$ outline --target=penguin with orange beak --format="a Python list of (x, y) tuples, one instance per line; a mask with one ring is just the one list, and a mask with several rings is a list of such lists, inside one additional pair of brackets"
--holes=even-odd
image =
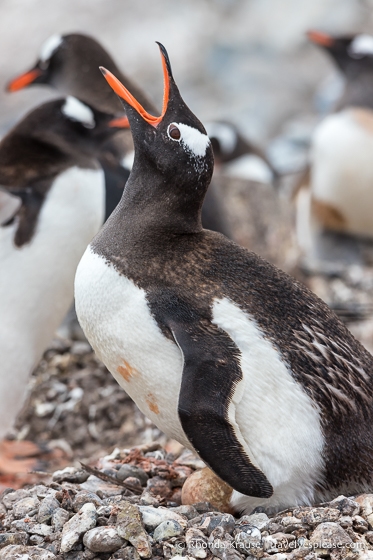
[(166, 50), (160, 45), (165, 83), (163, 109), (159, 118), (149, 114), (115, 76), (103, 68), (104, 77), (124, 103), (134, 139), (135, 157), (130, 177), (118, 207), (88, 247), (78, 267), (75, 282), (76, 309), (82, 328), (99, 357), (144, 413), (163, 431), (197, 453), (216, 474), (233, 488), (232, 506), (250, 513), (258, 505), (268, 511), (325, 500), (341, 492), (352, 494), (363, 491), (371, 485), (373, 459), (373, 358), (353, 337), (327, 306), (303, 285), (259, 257), (217, 233), (203, 229), (201, 222), (201, 208), (213, 171), (213, 154), (210, 140), (203, 125), (184, 102), (174, 80)]

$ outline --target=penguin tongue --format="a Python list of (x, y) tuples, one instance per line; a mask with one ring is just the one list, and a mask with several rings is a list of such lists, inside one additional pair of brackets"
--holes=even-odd
[[(166, 112), (169, 100), (170, 84), (170, 69), (166, 51), (159, 43), (162, 59), (162, 63), (164, 79), (164, 89), (162, 113), (158, 118), (148, 113), (136, 99), (110, 71), (102, 67), (100, 69), (109, 85), (113, 89), (116, 94), (137, 111), (144, 120), (155, 127), (161, 122)], [(110, 126), (116, 126), (125, 127), (130, 125), (124, 123), (126, 118), (115, 119), (110, 122)]]
[(42, 71), (36, 68), (25, 73), (12, 80), (7, 86), (7, 91), (12, 92), (17, 91), (26, 87), (42, 74)]

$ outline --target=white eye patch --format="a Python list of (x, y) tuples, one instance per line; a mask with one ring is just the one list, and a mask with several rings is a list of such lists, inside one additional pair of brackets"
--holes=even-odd
[(55, 34), (57, 35), (53, 35), (46, 40), (42, 46), (40, 51), (39, 60), (42, 66), (47, 67), (50, 59), (54, 53), (63, 41), (63, 38), (59, 35)]
[(72, 121), (80, 122), (84, 126), (87, 128), (94, 128), (96, 124), (95, 122), (94, 115), (90, 108), (79, 100), (72, 96), (67, 96), (65, 104), (61, 108), (62, 113)]
[(230, 126), (224, 123), (212, 122), (207, 124), (205, 127), (209, 137), (211, 138), (215, 138), (219, 143), (222, 153), (229, 154), (233, 151), (236, 146), (237, 142), (237, 138), (235, 130)]
[(361, 58), (366, 55), (373, 55), (373, 36), (366, 34), (361, 34), (354, 38), (350, 45), (348, 50), (350, 55), (355, 58)]
[(168, 127), (167, 132), (168, 135), (171, 140), (182, 143), (188, 151), (190, 151), (194, 156), (199, 157), (203, 157), (206, 153), (207, 148), (210, 143), (210, 139), (207, 135), (202, 133), (193, 127), (182, 123), (170, 123), (176, 126), (179, 130), (181, 135), (179, 139), (172, 138), (169, 133), (169, 129), (171, 125)]

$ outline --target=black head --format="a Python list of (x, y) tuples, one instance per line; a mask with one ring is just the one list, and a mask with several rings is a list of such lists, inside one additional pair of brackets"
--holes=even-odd
[(326, 50), (340, 69), (348, 78), (353, 79), (357, 77), (362, 73), (369, 72), (373, 72), (373, 36), (367, 34), (349, 35), (334, 37), (325, 33), (314, 31), (310, 31), (307, 35), (312, 42), (320, 46)]
[[(132, 179), (138, 174), (144, 175), (150, 173), (155, 183), (158, 177), (170, 196), (175, 196), (192, 206), (196, 203), (201, 204), (211, 178), (213, 167), (213, 156), (211, 144), (204, 127), (184, 102), (174, 81), (168, 56), (164, 47), (158, 43), (161, 52), (164, 77), (164, 96), (162, 113), (158, 118), (149, 114), (122, 84), (106, 69), (101, 69), (107, 81), (123, 102), (131, 129), (135, 150), (135, 160), (131, 175)], [(122, 119), (112, 122), (121, 124)]]
[(41, 47), (38, 60), (32, 68), (9, 82), (6, 89), (11, 93), (32, 85), (46, 84), (58, 90), (63, 94), (75, 96), (103, 111), (113, 114), (121, 112), (122, 108), (117, 98), (109, 87), (102, 80), (98, 68), (102, 65), (117, 74), (118, 69), (113, 60), (103, 47), (94, 38), (81, 34), (68, 34), (63, 36), (55, 35), (49, 37)]
[(10, 134), (33, 139), (56, 147), (63, 152), (78, 157), (82, 155), (95, 156), (100, 154), (101, 145), (120, 129), (111, 125), (112, 117), (96, 110), (72, 96), (51, 101), (41, 105), (32, 111), (16, 125)]

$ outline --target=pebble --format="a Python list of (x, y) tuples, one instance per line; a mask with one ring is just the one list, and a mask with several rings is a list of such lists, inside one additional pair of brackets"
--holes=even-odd
[(0, 560), (56, 560), (56, 556), (52, 553), (42, 548), (37, 547), (33, 547), (18, 545), (10, 545), (0, 550)]
[(140, 482), (142, 486), (146, 485), (149, 477), (144, 470), (139, 467), (133, 465), (127, 464), (123, 464), (117, 472), (116, 476), (119, 481), (123, 481), (129, 477), (133, 477), (137, 478)]
[(270, 520), (265, 513), (258, 513), (250, 515), (245, 515), (240, 518), (238, 522), (239, 525), (246, 525), (253, 526), (260, 530), (260, 531), (267, 530)]
[(23, 489), (20, 489), (15, 491), (11, 489), (10, 490), (9, 492), (4, 492), (2, 497), (2, 501), (6, 508), (8, 509), (12, 509), (14, 504), (22, 499), (26, 498), (31, 496), (31, 492)]
[(97, 517), (97, 512), (93, 503), (86, 503), (77, 514), (72, 517), (63, 527), (61, 545), (61, 552), (69, 552), (78, 541), (81, 535), (95, 526)]
[(138, 507), (128, 502), (121, 502), (120, 506), (118, 506), (117, 521), (117, 531), (119, 536), (128, 541), (134, 546), (141, 558), (150, 558), (152, 555), (152, 551), (148, 536), (142, 524), (141, 516)]
[(39, 507), (37, 518), (40, 524), (50, 520), (56, 510), (60, 508), (60, 503), (52, 496), (46, 496), (41, 503)]
[(183, 529), (177, 521), (173, 520), (164, 521), (155, 529), (153, 537), (155, 541), (159, 542), (169, 538), (181, 535), (183, 533)]
[(101, 499), (95, 493), (86, 491), (79, 491), (75, 496), (73, 503), (73, 509), (76, 513), (80, 510), (85, 503), (93, 503), (96, 508), (99, 508), (103, 503)]
[(230, 499), (232, 492), (232, 488), (216, 476), (216, 475), (207, 467), (199, 471), (195, 471), (186, 481), (182, 489), (182, 505), (192, 505), (199, 502), (207, 501), (209, 502), (220, 511), (229, 513), (231, 512)]
[(196, 507), (194, 507), (190, 505), (183, 505), (176, 507), (172, 508), (172, 512), (182, 515), (188, 519), (189, 520), (193, 519), (199, 515), (199, 514), (195, 508)]
[(185, 540), (187, 547), (187, 553), (195, 558), (199, 558), (203, 559), (207, 557), (208, 549), (208, 542), (202, 531), (197, 529), (191, 528), (186, 531)]
[(0, 549), (4, 548), (5, 546), (12, 545), (23, 545), (27, 544), (28, 536), (26, 532), (19, 532), (17, 533), (0, 533)]
[(54, 512), (51, 519), (51, 523), (54, 528), (57, 532), (62, 530), (65, 524), (69, 519), (69, 512), (62, 508), (57, 508)]
[(330, 522), (324, 522), (317, 526), (310, 536), (310, 543), (314, 545), (316, 550), (315, 551), (318, 555), (323, 554), (327, 554), (331, 551), (326, 548), (317, 545), (331, 543), (330, 549), (334, 546), (342, 547), (351, 545), (353, 541), (346, 531), (336, 523)]
[(52, 534), (53, 530), (51, 526), (44, 524), (39, 524), (41, 523), (37, 524), (32, 524), (28, 532), (31, 534), (34, 534), (42, 536), (47, 536), (51, 534)]
[(306, 523), (310, 525), (316, 525), (322, 523), (329, 522), (333, 522), (337, 521), (340, 516), (340, 512), (339, 509), (327, 507), (316, 507), (314, 508), (308, 507), (306, 508), (298, 508), (294, 510), (294, 516), (301, 519), (302, 523)]
[(37, 513), (38, 509), (39, 509), (40, 503), (37, 497), (30, 496), (23, 499), (14, 504), (13, 509), (13, 514), (16, 519), (20, 519), (26, 517), (27, 515), (31, 516)]
[(139, 506), (139, 508), (145, 528), (149, 531), (153, 531), (163, 522), (169, 520), (174, 520), (180, 524), (184, 528), (186, 528), (187, 524), (186, 518), (174, 512), (175, 508), (169, 509), (162, 507), (157, 508), (149, 506)]
[(114, 527), (97, 527), (90, 530), (84, 535), (83, 542), (86, 547), (90, 550), (94, 552), (114, 552), (121, 548), (125, 541), (118, 535), (118, 533)]
[(54, 472), (52, 477), (53, 481), (58, 483), (65, 482), (78, 483), (82, 483), (86, 481), (89, 477), (89, 473), (82, 469), (78, 469), (73, 467), (66, 467), (65, 469), (56, 471)]

